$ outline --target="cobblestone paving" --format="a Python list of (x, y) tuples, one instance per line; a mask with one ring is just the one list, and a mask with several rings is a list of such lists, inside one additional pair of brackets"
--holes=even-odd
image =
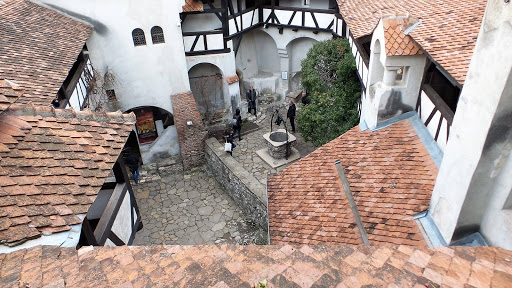
[[(262, 135), (271, 131), (270, 125), (271, 113), (273, 110), (272, 106), (266, 109), (262, 108), (263, 112), (258, 113), (258, 118), (255, 119), (254, 116), (248, 118), (262, 127), (258, 130), (246, 135), (242, 135), (242, 139), (240, 142), (235, 136), (235, 142), (237, 145), (233, 152), (233, 156), (239, 163), (243, 163), (244, 168), (251, 173), (265, 186), (268, 174), (273, 174), (283, 169), (292, 163), (274, 169), (259, 157), (255, 152), (268, 146), (267, 145)], [(313, 144), (304, 140), (297, 128), (297, 133), (293, 134), (297, 137), (296, 148), (300, 153), (302, 158), (315, 150)], [(281, 105), (280, 109), (280, 113), (284, 119), (285, 118), (287, 109)], [(285, 127), (283, 125), (279, 126), (274, 125), (273, 130)]]
[(166, 244), (170, 245), (231, 244), (266, 244), (266, 233), (247, 220), (232, 199), (225, 193), (220, 185), (215, 180), (200, 169), (184, 172), (176, 172), (167, 175), (152, 171), (148, 173), (147, 168), (142, 173), (142, 182), (133, 186), (143, 221), (144, 227), (141, 231), (137, 232), (133, 245), (155, 245)]
[[(173, 245), (227, 244), (266, 244), (268, 234), (245, 217), (232, 199), (224, 192), (222, 187), (211, 177), (204, 172), (202, 168), (183, 172), (179, 159), (165, 159), (160, 163), (154, 163), (143, 167), (139, 184), (133, 184), (135, 195), (141, 214), (144, 228), (136, 234), (133, 245), (158, 245), (162, 244)], [(286, 165), (274, 170), (257, 155), (256, 151), (265, 148), (266, 144), (262, 135), (270, 131), (270, 122), (271, 114), (276, 107), (280, 109), (281, 115), (286, 116), (286, 104), (264, 106), (260, 106), (257, 119), (253, 116), (247, 119), (259, 125), (260, 129), (254, 130), (242, 136), (243, 141), (236, 141), (237, 145), (232, 156), (238, 161), (264, 185), (266, 185), (267, 175), (282, 170)], [(315, 149), (313, 145), (304, 141), (299, 132), (296, 132), (297, 144), (296, 148), (303, 157)]]

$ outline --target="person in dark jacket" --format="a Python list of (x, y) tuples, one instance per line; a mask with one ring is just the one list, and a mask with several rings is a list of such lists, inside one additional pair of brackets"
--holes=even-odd
[(307, 92), (303, 91), (302, 94), (302, 96), (301, 101), (303, 105), (306, 105), (310, 103), (310, 101), (309, 96)]
[(291, 127), (292, 129), (292, 133), (295, 133), (295, 125), (294, 120), (296, 113), (296, 108), (295, 104), (291, 101), (289, 101), (289, 107), (287, 113), (287, 118), (291, 119), (290, 120)]
[(250, 89), (247, 91), (246, 96), (248, 103), (248, 113), (252, 113), (251, 112), (254, 108), (254, 115), (256, 115), (256, 101), (257, 95), (256, 91), (253, 86), (250, 86)]
[(240, 142), (242, 140), (241, 135), (242, 118), (240, 114), (240, 110), (238, 109), (236, 109), (235, 115), (233, 118), (233, 131), (231, 135), (233, 137), (237, 131), (238, 133), (238, 138)]

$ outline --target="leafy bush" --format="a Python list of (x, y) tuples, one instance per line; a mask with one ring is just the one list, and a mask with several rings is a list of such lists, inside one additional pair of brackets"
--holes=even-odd
[(348, 40), (342, 39), (335, 39), (316, 43), (308, 53), (306, 58), (302, 62), (302, 87), (309, 92), (310, 104), (303, 106), (297, 117), (297, 122), (300, 128), (302, 136), (308, 141), (312, 141), (315, 146), (320, 146), (332, 140), (358, 124), (358, 115), (357, 104), (361, 90), (354, 59), (351, 53)]

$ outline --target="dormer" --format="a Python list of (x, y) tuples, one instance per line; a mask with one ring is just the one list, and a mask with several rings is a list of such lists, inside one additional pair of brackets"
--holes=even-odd
[(361, 119), (370, 129), (375, 129), (379, 123), (404, 113), (414, 110), (419, 93), (426, 61), (426, 57), (418, 46), (408, 34), (418, 25), (421, 25), (421, 19), (416, 19), (403, 14), (383, 17), (379, 22), (373, 33), (371, 44), (371, 49), (368, 85), (365, 99), (363, 99), (363, 110)]

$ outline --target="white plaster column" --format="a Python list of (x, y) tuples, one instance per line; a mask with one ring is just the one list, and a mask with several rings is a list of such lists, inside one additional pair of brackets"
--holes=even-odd
[[(455, 115), (451, 133), (438, 176), (431, 201), (430, 212), (445, 241), (449, 243), (458, 234), (475, 230), (486, 231), (488, 227), (481, 227), (483, 221), (486, 217), (491, 197), (497, 193), (496, 178), (504, 173), (510, 177), (512, 171), (503, 171), (509, 167), (505, 163), (509, 156), (512, 144), (512, 123), (509, 118), (512, 113), (512, 50), (504, 47), (512, 47), (512, 3), (506, 3), (502, 0), (489, 0), (470, 66)], [(511, 249), (512, 241), (509, 236), (507, 240), (487, 239), (490, 243)], [(512, 231), (512, 227), (501, 226), (492, 228), (505, 233)], [(508, 226), (512, 226), (509, 220), (503, 221), (495, 218), (493, 223), (509, 223)], [(503, 204), (494, 206), (503, 209)], [(487, 237), (492, 237), (490, 233)]]
[(284, 80), (281, 75), (279, 75), (281, 84), (279, 88), (280, 92), (285, 95), (287, 94), (289, 89), (290, 75), (289, 73), (290, 69), (290, 61), (288, 53), (286, 48), (278, 48), (279, 55), (281, 63), (281, 73), (282, 75), (282, 72), (286, 72), (288, 76), (288, 79)]
[(385, 85), (390, 86), (394, 86), (396, 81), (397, 73), (399, 67), (385, 67), (385, 69), (383, 77), (383, 81)]

